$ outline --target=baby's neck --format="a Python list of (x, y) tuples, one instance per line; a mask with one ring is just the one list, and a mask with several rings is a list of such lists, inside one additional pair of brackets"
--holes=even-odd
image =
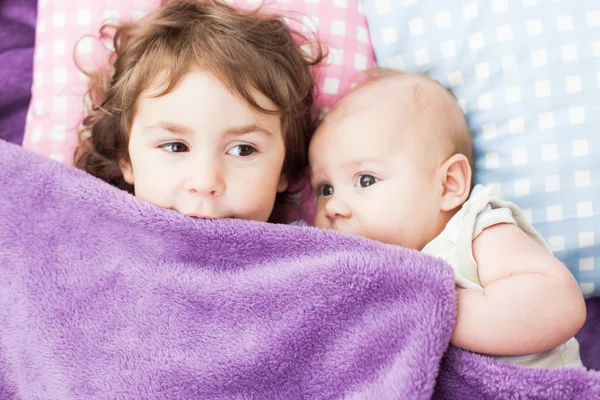
[(444, 212), (440, 212), (439, 217), (437, 220), (437, 224), (435, 225), (435, 229), (432, 229), (430, 234), (425, 243), (422, 243), (420, 247), (417, 250), (421, 251), (424, 247), (432, 241), (442, 233), (453, 216), (461, 209), (462, 205), (450, 211)]

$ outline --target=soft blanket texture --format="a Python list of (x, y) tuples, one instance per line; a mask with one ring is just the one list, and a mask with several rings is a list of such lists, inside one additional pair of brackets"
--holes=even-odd
[(87, 175), (3, 142), (0, 146), (0, 372), (0, 399), (118, 399), (206, 399), (427, 398), (432, 394), (439, 362), (451, 333), (455, 310), (452, 273), (441, 262), (392, 246), (322, 232), (315, 229), (228, 220), (215, 221), (197, 220), (146, 204)]
[(599, 398), (600, 378), (597, 373), (572, 370), (526, 370), (497, 363), (484, 357), (451, 348), (439, 366), (449, 340), (455, 317), (454, 285), (451, 270), (441, 262), (412, 251), (313, 229), (229, 220), (213, 221), (197, 220), (148, 205), (89, 176), (0, 141), (0, 391), (0, 399), (425, 399), (433, 397), (446, 399), (521, 398), (560, 399)]
[(0, 0), (0, 138), (18, 144), (22, 143), (26, 115), (30, 100), (32, 80), (32, 72), (37, 0)]

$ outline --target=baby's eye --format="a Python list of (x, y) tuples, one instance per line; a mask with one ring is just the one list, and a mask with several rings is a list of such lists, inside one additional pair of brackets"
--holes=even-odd
[(169, 152), (176, 153), (186, 152), (190, 149), (186, 145), (180, 142), (170, 142), (162, 145), (160, 146), (164, 149)]
[(318, 187), (318, 195), (321, 196), (328, 197), (326, 196), (331, 196), (334, 192), (333, 186), (332, 186), (328, 184), (324, 184)]
[(236, 156), (245, 157), (249, 156), (258, 151), (257, 150), (257, 149), (252, 146), (248, 145), (237, 145), (233, 147), (227, 152), (227, 154)]
[(372, 175), (366, 174), (362, 174), (357, 177), (357, 181), (356, 184), (360, 187), (365, 188), (370, 186), (378, 182), (378, 181), (379, 180)]

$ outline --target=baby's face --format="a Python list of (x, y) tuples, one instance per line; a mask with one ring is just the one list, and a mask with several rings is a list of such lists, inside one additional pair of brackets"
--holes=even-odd
[[(210, 73), (197, 71), (186, 75), (179, 86), (169, 94), (155, 98), (152, 93), (144, 93), (138, 103), (138, 110), (133, 122), (129, 145), (130, 162), (122, 166), (123, 175), (128, 183), (133, 184), (136, 196), (163, 208), (172, 209), (186, 215), (203, 218), (234, 218), (267, 221), (273, 209), (276, 193), (286, 190), (287, 182), (281, 173), (285, 155), (285, 149), (279, 116), (258, 113), (242, 100), (234, 95)], [(273, 104), (265, 97), (257, 93), (256, 98), (261, 107), (274, 108)]]
[(408, 138), (418, 138), (420, 126), (402, 113), (373, 102), (374, 106), (364, 104), (347, 111), (337, 112), (323, 123), (315, 135), (310, 147), (311, 180), (318, 197), (316, 211), (315, 226), (361, 236), (380, 241), (420, 250), (432, 237), (433, 232), (438, 229), (439, 209), (437, 202), (440, 190), (435, 183), (436, 169), (432, 167), (433, 154), (428, 154), (427, 147), (419, 143), (412, 143)]

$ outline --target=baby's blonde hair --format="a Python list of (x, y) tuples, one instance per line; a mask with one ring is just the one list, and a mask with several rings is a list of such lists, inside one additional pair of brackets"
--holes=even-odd
[[(466, 119), (454, 95), (450, 91), (434, 80), (422, 74), (413, 74), (391, 69), (375, 68), (364, 72), (364, 80), (351, 90), (349, 94), (330, 111), (330, 115), (344, 112), (344, 108), (358, 95), (371, 90), (384, 84), (391, 84), (398, 83), (407, 84), (406, 91), (394, 92), (393, 96), (410, 96), (410, 105), (416, 114), (416, 118), (431, 118), (430, 112), (442, 112), (444, 119), (447, 123), (447, 127), (437, 132), (431, 132), (436, 135), (433, 139), (439, 144), (444, 157), (449, 157), (455, 154), (462, 154), (468, 159), (471, 170), (474, 170), (472, 140)], [(429, 85), (441, 94), (431, 101), (431, 91), (424, 85)], [(387, 90), (388, 86), (383, 85), (382, 89)], [(435, 109), (431, 110), (432, 104)], [(418, 115), (425, 112), (425, 115)]]

